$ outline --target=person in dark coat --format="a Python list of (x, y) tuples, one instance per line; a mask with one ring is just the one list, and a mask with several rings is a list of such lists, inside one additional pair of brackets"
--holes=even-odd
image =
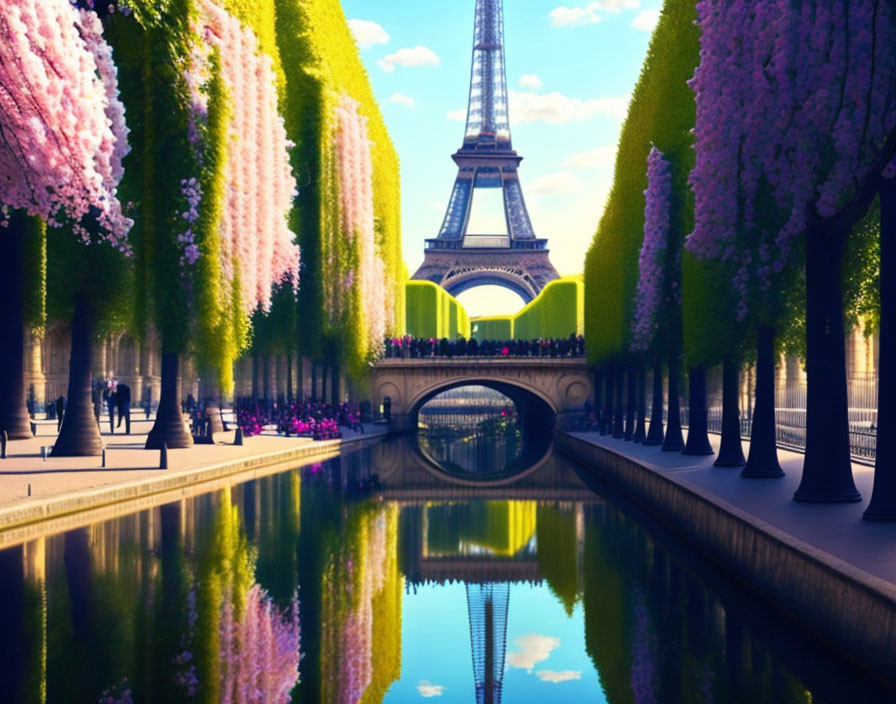
[(130, 387), (125, 384), (119, 384), (116, 388), (115, 396), (117, 405), (118, 417), (117, 428), (121, 426), (122, 420), (124, 420), (126, 429), (125, 432), (128, 436), (130, 433), (130, 415), (131, 393)]
[(110, 434), (114, 434), (114, 426), (116, 402), (116, 394), (114, 382), (111, 382), (106, 388), (104, 395), (106, 402), (109, 416), (110, 430)]
[(65, 410), (65, 399), (63, 396), (59, 396), (55, 401), (55, 405), (57, 421), (57, 432), (61, 431), (61, 427)]

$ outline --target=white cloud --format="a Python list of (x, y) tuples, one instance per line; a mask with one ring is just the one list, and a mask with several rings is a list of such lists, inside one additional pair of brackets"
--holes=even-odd
[(467, 117), (467, 110), (463, 108), (449, 111), (446, 115), (447, 119), (451, 121), (465, 122)]
[(616, 145), (604, 145), (594, 149), (574, 154), (565, 160), (562, 165), (581, 169), (589, 169), (605, 167), (614, 165), (616, 157), (617, 149)]
[(560, 646), (560, 640), (555, 637), (533, 634), (528, 634), (515, 639), (514, 643), (521, 650), (507, 654), (506, 659), (510, 666), (521, 669), (532, 670), (536, 664), (545, 660), (549, 657), (551, 652)]
[(638, 13), (629, 25), (636, 29), (647, 32), (652, 32), (658, 22), (660, 15), (660, 10), (655, 9), (653, 10), (644, 10)]
[(520, 87), (536, 90), (541, 88), (543, 84), (538, 75), (534, 74), (524, 74), (519, 80)]
[(392, 95), (388, 100), (389, 103), (391, 103), (403, 105), (409, 108), (414, 108), (416, 105), (416, 100), (412, 97), (411, 97), (399, 92)]
[(379, 60), (378, 63), (383, 70), (388, 73), (392, 72), (396, 66), (413, 67), (428, 65), (439, 66), (440, 60), (438, 55), (427, 47), (419, 45), (412, 48), (403, 48), (392, 54), (390, 54)]
[(574, 671), (568, 670), (564, 671), (540, 670), (535, 673), (542, 682), (560, 683), (562, 682), (581, 679), (581, 671)]
[(538, 198), (546, 196), (563, 195), (568, 195), (578, 193), (582, 191), (584, 187), (583, 182), (574, 174), (570, 172), (558, 172), (560, 173), (547, 174), (539, 177), (532, 181), (527, 190), (534, 198)]
[(357, 19), (352, 19), (347, 22), (356, 42), (360, 48), (365, 49), (378, 44), (384, 44), (388, 42), (390, 38), (389, 34), (384, 30), (382, 26), (373, 21)]
[(639, 5), (639, 0), (598, 0), (582, 6), (573, 7), (559, 6), (552, 10), (549, 14), (552, 26), (558, 27), (579, 26), (598, 23), (600, 19), (600, 12), (618, 13), (624, 9), (637, 9)]
[(438, 697), (443, 695), (445, 687), (440, 685), (434, 685), (426, 680), (421, 680), (416, 687), (421, 697), (426, 698)]
[(608, 116), (623, 122), (628, 108), (629, 97), (606, 97), (588, 99), (571, 98), (559, 92), (537, 93), (509, 90), (509, 98), (512, 124), (524, 124), (542, 121), (555, 124), (586, 120), (597, 115)]

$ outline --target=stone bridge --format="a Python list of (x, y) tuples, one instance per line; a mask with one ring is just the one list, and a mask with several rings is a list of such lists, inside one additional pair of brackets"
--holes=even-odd
[(372, 367), (371, 386), (374, 403), (380, 405), (388, 396), (391, 400), (393, 428), (400, 431), (416, 430), (418, 411), (425, 403), (438, 394), (449, 389), (473, 385), (485, 386), (504, 394), (516, 404), (520, 416), (523, 435), (531, 437), (550, 435), (555, 428), (569, 428), (584, 412), (584, 403), (594, 398), (593, 379), (583, 358), (518, 357), (457, 357), (453, 358), (398, 358), (381, 360)]

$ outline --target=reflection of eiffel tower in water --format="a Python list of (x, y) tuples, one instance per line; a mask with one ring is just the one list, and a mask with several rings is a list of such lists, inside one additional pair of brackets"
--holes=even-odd
[(503, 677), (505, 664), (507, 619), (509, 599), (509, 583), (489, 583), (483, 584), (467, 583), (466, 586), (476, 698), (476, 704), (501, 704)]

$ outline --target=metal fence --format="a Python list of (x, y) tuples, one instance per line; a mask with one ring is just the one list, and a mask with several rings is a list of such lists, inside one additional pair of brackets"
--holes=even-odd
[[(852, 460), (863, 463), (874, 463), (876, 453), (877, 405), (877, 373), (852, 373), (847, 378), (849, 428)], [(806, 388), (805, 381), (795, 383), (777, 382), (775, 397), (777, 438), (779, 445), (800, 451), (805, 450), (806, 432)], [(711, 373), (708, 377), (708, 424), (710, 432), (720, 433), (722, 425), (721, 380)], [(743, 380), (740, 402), (741, 413), (740, 424), (742, 437), (748, 440), (751, 432), (754, 395), (754, 378), (748, 372)], [(682, 425), (688, 425), (688, 397), (683, 391), (682, 404)]]

